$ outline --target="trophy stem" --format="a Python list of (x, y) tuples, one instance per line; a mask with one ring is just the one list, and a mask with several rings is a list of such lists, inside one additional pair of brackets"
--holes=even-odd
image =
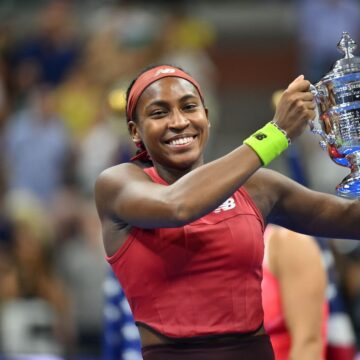
[(343, 197), (352, 198), (360, 198), (360, 151), (356, 151), (346, 156), (346, 157), (350, 164), (351, 173), (343, 179), (343, 180), (336, 188), (337, 194)]

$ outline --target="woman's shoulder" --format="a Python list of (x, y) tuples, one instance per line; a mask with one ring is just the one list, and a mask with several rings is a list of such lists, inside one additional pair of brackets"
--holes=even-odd
[(131, 174), (138, 171), (143, 172), (140, 166), (137, 165), (131, 162), (125, 162), (127, 163), (123, 163), (115, 165), (105, 169), (99, 174), (98, 179), (106, 178), (121, 175)]
[(108, 168), (102, 171), (99, 175), (96, 182), (96, 187), (116, 185), (118, 186), (131, 180), (134, 181), (134, 180), (149, 179), (148, 175), (145, 173), (141, 167), (133, 163), (123, 163)]
[(152, 180), (149, 177), (143, 170), (140, 166), (132, 163), (123, 163), (118, 165), (113, 166), (102, 171), (99, 175), (95, 183), (94, 191), (96, 204), (101, 208), (102, 208), (101, 204), (111, 202), (121, 193), (126, 190), (129, 186), (133, 186), (134, 184)]

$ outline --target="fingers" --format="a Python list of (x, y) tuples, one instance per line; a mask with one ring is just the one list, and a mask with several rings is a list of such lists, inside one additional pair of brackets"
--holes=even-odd
[(307, 80), (304, 79), (304, 75), (299, 75), (295, 80), (290, 83), (287, 89), (288, 91), (293, 92), (299, 92), (297, 91), (304, 92), (309, 92), (310, 85), (311, 83)]
[(301, 134), (306, 127), (309, 120), (313, 120), (316, 116), (317, 111), (316, 110), (317, 105), (314, 99), (314, 95), (310, 91), (310, 87), (311, 83), (305, 79), (302, 74), (290, 83), (288, 87), (283, 93), (276, 107), (275, 118), (279, 126), (286, 131), (288, 135), (291, 139)]
[(316, 105), (316, 103), (314, 99), (314, 95), (310, 92), (309, 91), (305, 92), (293, 92), (286, 90), (283, 95), (284, 100), (288, 102), (289, 105), (293, 103), (293, 106), (310, 108), (311, 109), (315, 109)]
[(299, 82), (305, 81), (304, 80), (304, 75), (301, 75), (299, 76), (290, 83), (288, 87), (288, 90), (292, 90), (293, 88), (298, 86)]
[(292, 100), (293, 106), (299, 109), (299, 111), (309, 111), (307, 110), (313, 111), (316, 109), (317, 105), (315, 101), (314, 102), (314, 98), (313, 94), (306, 92), (308, 93), (297, 93), (292, 95), (289, 100), (291, 101), (292, 98)]
[(315, 105), (314, 99), (314, 95), (309, 91), (305, 92), (300, 93), (300, 96), (301, 100), (306, 101), (314, 102)]
[(298, 77), (294, 79), (292, 83), (290, 85), (293, 83), (295, 83), (299, 81), (304, 80), (304, 75), (299, 75)]
[(317, 106), (315, 102), (313, 101), (311, 102), (309, 102), (311, 103), (307, 105), (308, 109), (313, 110), (315, 110)]
[(310, 85), (311, 83), (307, 80), (305, 80), (303, 75), (300, 75), (289, 85), (285, 92), (286, 94), (285, 96), (296, 105), (299, 105), (308, 109), (314, 110), (316, 106), (313, 93), (310, 92)]

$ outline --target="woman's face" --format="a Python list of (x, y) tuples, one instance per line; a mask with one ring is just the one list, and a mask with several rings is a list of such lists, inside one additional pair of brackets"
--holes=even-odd
[(208, 138), (209, 126), (207, 111), (204, 107), (198, 92), (194, 86), (187, 80), (175, 77), (168, 77), (159, 80), (150, 85), (143, 93), (140, 97), (136, 109), (137, 123), (130, 124), (131, 131), (134, 141), (142, 140), (154, 164), (159, 164), (165, 167), (170, 167), (176, 169), (191, 169), (202, 163), (203, 159), (203, 151)]

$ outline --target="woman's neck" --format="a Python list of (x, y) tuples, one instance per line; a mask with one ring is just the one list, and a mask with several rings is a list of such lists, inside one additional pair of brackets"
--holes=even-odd
[(191, 166), (182, 168), (173, 168), (165, 166), (162, 165), (158, 163), (154, 163), (154, 166), (159, 176), (169, 184), (173, 183), (186, 174), (200, 166), (204, 164), (203, 158), (202, 158), (197, 161), (197, 162), (192, 164)]

